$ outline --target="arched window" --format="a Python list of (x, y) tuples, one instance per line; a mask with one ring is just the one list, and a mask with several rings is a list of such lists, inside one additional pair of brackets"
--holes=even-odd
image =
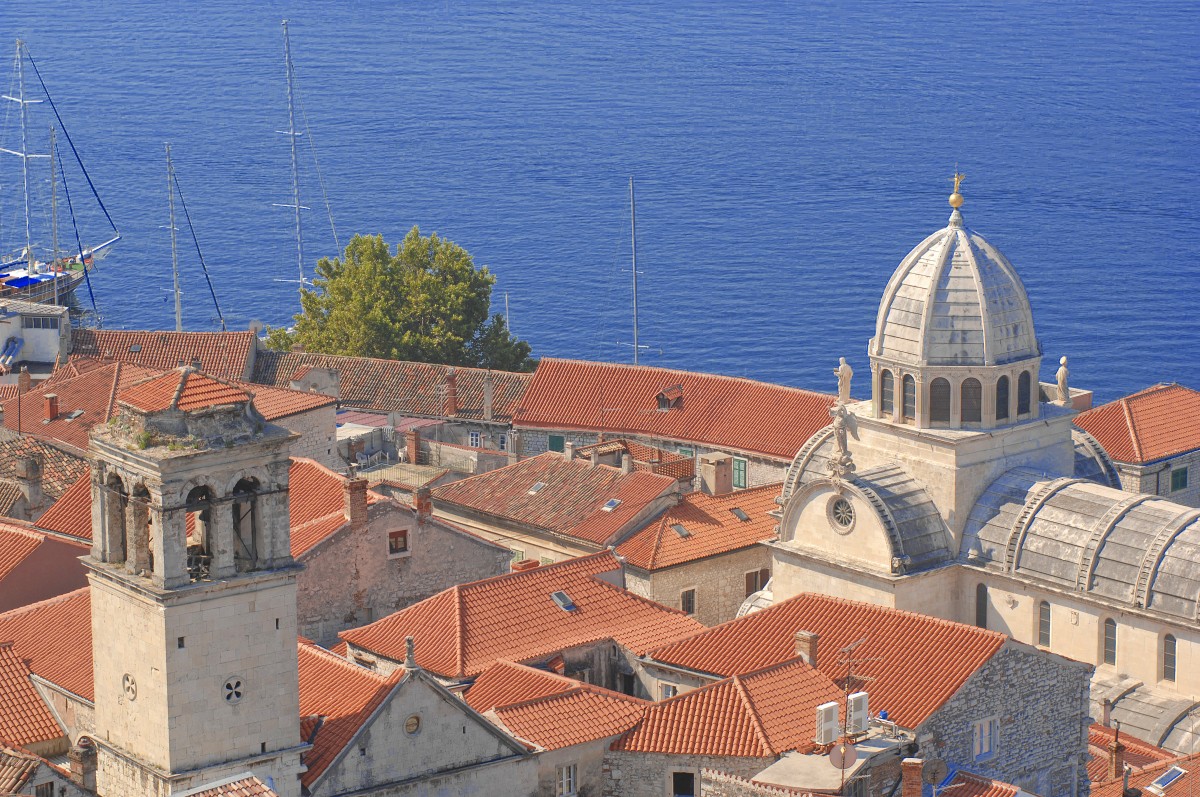
[(986, 584), (980, 583), (976, 588), (975, 625), (980, 628), (987, 628), (988, 610), (988, 590)]
[(213, 494), (209, 488), (201, 486), (190, 491), (185, 501), (186, 518), (185, 523), (187, 562), (188, 575), (192, 582), (209, 579), (210, 574), (213, 546), (212, 533), (212, 506)]
[(1172, 682), (1176, 681), (1177, 661), (1177, 646), (1176, 639), (1172, 634), (1168, 634), (1164, 637), (1163, 644), (1163, 679)]
[(949, 422), (951, 413), (951, 385), (945, 378), (935, 378), (930, 385), (929, 398), (930, 422)]
[(1009, 419), (1009, 380), (1007, 376), (1000, 376), (996, 385), (996, 411), (995, 416), (997, 420)]
[(126, 516), (128, 500), (128, 494), (120, 477), (114, 473), (109, 475), (105, 483), (105, 519), (108, 535), (108, 549), (106, 561), (113, 562), (124, 562), (127, 557), (127, 545)]
[(894, 412), (894, 376), (890, 370), (885, 369), (881, 371), (880, 382), (880, 390), (881, 394), (880, 398), (881, 414), (886, 417), (892, 416)]
[(1018, 381), (1018, 394), (1017, 399), (1018, 407), (1017, 409), (1018, 415), (1029, 414), (1031, 406), (1031, 394), (1032, 386), (1030, 373), (1024, 370), (1020, 375)]
[(126, 518), (127, 526), (127, 553), (126, 568), (129, 573), (143, 573), (147, 575), (154, 570), (153, 547), (153, 538), (151, 526), (150, 505), (151, 497), (145, 486), (139, 483), (134, 489), (130, 497)]
[(257, 508), (257, 493), (259, 486), (257, 480), (250, 478), (243, 478), (235, 486), (232, 506), (234, 531), (234, 557), (238, 572), (252, 571), (259, 567), (259, 558), (265, 554)]
[(968, 378), (961, 384), (961, 421), (969, 423), (981, 423), (982, 403), (982, 387), (980, 381), (974, 378)]
[(904, 419), (912, 421), (915, 417), (915, 408), (916, 404), (915, 395), (915, 380), (913, 376), (909, 375), (905, 375), (902, 380), (903, 392), (903, 401), (902, 410)]
[(1038, 645), (1044, 647), (1050, 647), (1051, 643), (1051, 608), (1049, 602), (1043, 601), (1039, 603), (1038, 634)]
[(1111, 618), (1104, 620), (1103, 629), (1103, 663), (1109, 665), (1115, 665), (1117, 653), (1117, 623)]

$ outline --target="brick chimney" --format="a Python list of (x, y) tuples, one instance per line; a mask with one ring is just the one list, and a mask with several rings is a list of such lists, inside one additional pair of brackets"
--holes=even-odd
[(632, 456), (628, 453), (622, 453), (620, 460), (620, 469), (623, 474), (629, 474), (633, 472), (633, 461)]
[(31, 376), (26, 366), (22, 366), (18, 375), (18, 392), (21, 394), (27, 393), (31, 387)]
[(430, 489), (426, 486), (422, 486), (417, 489), (414, 494), (414, 501), (417, 518), (418, 523), (423, 523), (429, 520), (432, 515), (432, 501)]
[(1125, 746), (1119, 741), (1120, 723), (1118, 722), (1115, 727), (1113, 740), (1108, 747), (1108, 780), (1112, 781), (1123, 775), (1125, 768), (1125, 763), (1124, 756)]
[(485, 375), (483, 381), (483, 420), (491, 422), (494, 418), (494, 383), (492, 375), (489, 370)]
[(923, 788), (922, 772), (924, 761), (919, 758), (906, 758), (902, 760), (901, 767), (902, 772), (901, 777), (902, 784), (901, 797), (921, 797)]
[(44, 395), (44, 419), (48, 421), (53, 421), (58, 417), (59, 409), (58, 398), (56, 394), (52, 393), (48, 393)]
[(344, 494), (345, 498), (344, 513), (353, 530), (365, 528), (367, 523), (367, 498), (368, 482), (364, 479), (349, 479), (344, 486)]
[(445, 396), (444, 415), (449, 416), (456, 416), (458, 412), (457, 379), (456, 369), (450, 366), (445, 373)]
[(802, 657), (808, 664), (814, 668), (818, 666), (817, 654), (818, 648), (818, 634), (814, 632), (805, 630), (799, 630), (795, 632), (794, 642), (796, 655)]
[(71, 747), (68, 753), (70, 780), (83, 789), (90, 792), (95, 792), (96, 786), (97, 752), (94, 744), (88, 736), (82, 736), (76, 744)]
[(534, 559), (524, 559), (511, 563), (510, 568), (511, 572), (522, 572), (532, 570), (538, 568), (540, 565), (539, 561)]
[(408, 463), (415, 464), (419, 464), (420, 446), (420, 435), (419, 430), (415, 428), (411, 428), (405, 433), (406, 449), (406, 457)]
[(1106, 727), (1111, 727), (1111, 716), (1112, 702), (1110, 698), (1105, 697), (1102, 702), (1102, 715), (1101, 724)]

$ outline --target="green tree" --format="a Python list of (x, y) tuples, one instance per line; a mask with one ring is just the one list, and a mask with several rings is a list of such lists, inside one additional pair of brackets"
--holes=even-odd
[(355, 235), (340, 258), (319, 260), (313, 288), (301, 291), (301, 311), (292, 330), (277, 327), (268, 330), (267, 345), (284, 350), (298, 343), (312, 352), (441, 363), (507, 370), (533, 370), (529, 344), (512, 336), (501, 314), (490, 315), (491, 292), (495, 279), (486, 267), (476, 268), (468, 251), (436, 234), (424, 238), (414, 225), (394, 254), (381, 236)]

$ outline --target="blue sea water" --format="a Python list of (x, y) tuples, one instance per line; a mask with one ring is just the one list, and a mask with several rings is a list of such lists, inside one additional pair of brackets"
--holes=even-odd
[[(512, 328), (541, 355), (630, 360), (629, 177), (637, 178), (642, 362), (739, 375), (828, 390), (838, 355), (866, 374), (865, 347), (886, 280), (906, 251), (945, 222), (954, 164), (966, 173), (964, 218), (1014, 261), (1030, 293), (1049, 378), (1060, 354), (1071, 357), (1072, 382), (1108, 399), (1164, 379), (1200, 385), (1200, 323), (1195, 309), (1199, 267), (1200, 18), (1193, 3), (909, 2), (905, 3), (525, 2), (85, 2), (81, 0), (6, 0), (0, 7), (0, 38), (24, 37), (124, 238), (95, 276), (95, 295), (108, 328), (171, 328), (173, 319), (163, 143), (169, 141), (196, 231), (231, 323), (287, 323), (296, 306), (296, 266), (291, 224), (289, 170), (281, 17), (288, 17), (303, 106), (342, 242), (353, 232), (381, 233), (394, 243), (414, 224), (457, 241), (497, 275), (494, 310), (508, 297)], [(302, 140), (307, 266), (335, 251), (306, 138)], [(184, 230), (184, 326), (212, 330), (213, 311)], [(0, 237), (19, 241), (10, 163), (5, 172)], [(105, 231), (102, 217), (77, 207), (93, 240)], [(82, 183), (74, 178), (72, 200), (84, 205)]]

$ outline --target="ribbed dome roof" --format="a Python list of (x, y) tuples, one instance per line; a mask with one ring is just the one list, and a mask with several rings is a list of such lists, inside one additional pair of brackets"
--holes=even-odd
[(870, 355), (915, 365), (999, 365), (1040, 355), (1029, 302), (1022, 282), (1007, 259), (979, 235), (962, 226), (961, 212), (954, 210), (947, 227), (929, 236), (905, 257), (889, 281), (879, 308), (875, 335), (870, 344)]

